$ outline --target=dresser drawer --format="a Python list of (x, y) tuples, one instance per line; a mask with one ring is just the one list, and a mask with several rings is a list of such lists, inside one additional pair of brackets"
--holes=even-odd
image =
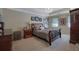
[(11, 50), (12, 46), (12, 36), (10, 35), (5, 35), (7, 36), (0, 37), (0, 51), (7, 51)]

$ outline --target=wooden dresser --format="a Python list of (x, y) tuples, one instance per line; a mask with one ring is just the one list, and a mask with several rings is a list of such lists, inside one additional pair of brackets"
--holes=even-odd
[(79, 8), (75, 9), (70, 11), (71, 20), (71, 24), (70, 35), (70, 43), (77, 44), (75, 43), (79, 43)]
[(4, 22), (0, 22), (0, 51), (10, 51), (12, 47), (12, 35), (10, 34), (6, 34), (5, 36), (4, 29)]
[(5, 36), (0, 36), (0, 51), (11, 51), (12, 49), (12, 35), (3, 35)]
[(32, 37), (32, 30), (30, 29), (26, 30), (22, 30), (24, 31), (24, 38), (27, 38)]

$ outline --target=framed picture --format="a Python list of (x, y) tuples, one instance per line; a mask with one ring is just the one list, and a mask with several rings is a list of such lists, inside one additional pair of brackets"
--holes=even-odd
[(39, 21), (42, 22), (42, 18), (39, 18)]
[(31, 21), (40, 22), (42, 22), (42, 18), (35, 16), (34, 18), (32, 15), (31, 20)]
[(37, 17), (35, 17), (35, 21), (39, 21), (39, 18)]
[(66, 18), (60, 18), (60, 25), (66, 25)]
[(35, 21), (35, 17), (32, 16), (31, 19), (31, 21)]

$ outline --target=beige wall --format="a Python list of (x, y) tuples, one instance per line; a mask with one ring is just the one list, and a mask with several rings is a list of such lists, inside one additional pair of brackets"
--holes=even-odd
[(2, 21), (2, 8), (0, 8), (0, 21)]
[(7, 9), (3, 9), (3, 14), (5, 25), (5, 29), (12, 29), (12, 31), (20, 30), (21, 29), (26, 26), (26, 23), (29, 22), (30, 22), (31, 16), (31, 15), (24, 13), (20, 12)]
[[(4, 29), (5, 33), (5, 34), (9, 34), (15, 32), (13, 31), (18, 31), (18, 30), (22, 32), (22, 38), (23, 36), (23, 28), (26, 26), (28, 26), (27, 23), (31, 23), (31, 16), (37, 16), (37, 15), (26, 13), (18, 11), (8, 9), (4, 8), (5, 9), (0, 9), (0, 13), (2, 14), (4, 25), (5, 23), (4, 27), (5, 31)], [(41, 15), (40, 17), (42, 17)]]
[[(62, 25), (64, 26), (60, 25), (57, 27), (61, 28), (62, 35), (63, 34), (70, 34), (70, 28), (66, 25)], [(49, 28), (53, 27), (52, 26), (52, 20), (53, 16), (52, 15), (50, 18), (49, 16)], [(60, 17), (58, 16), (54, 16), (55, 17)], [(67, 20), (67, 19), (66, 18), (66, 20)]]
[(2, 14), (2, 8), (0, 8), (0, 14)]
[(60, 25), (61, 31), (62, 29), (62, 34), (70, 34), (70, 27), (68, 27), (68, 17), (69, 15), (64, 16), (66, 17), (66, 25)]
[[(23, 29), (23, 27), (25, 27), (27, 22), (30, 22), (31, 19), (31, 16), (34, 16), (30, 14), (24, 13), (23, 12), (15, 11), (14, 10), (9, 10), (9, 9), (0, 9), (0, 13), (2, 13), (3, 16), (3, 20), (5, 22), (5, 29), (12, 29), (12, 31), (20, 30)], [(70, 33), (70, 29), (67, 26), (60, 26), (62, 30), (62, 33), (64, 33), (64, 34), (69, 34)], [(48, 24), (49, 24), (49, 27), (51, 27), (51, 22), (53, 22), (50, 20)], [(50, 18), (50, 19), (52, 19)]]
[[(37, 15), (30, 14), (26, 13), (13, 10), (7, 9), (2, 9), (3, 13), (2, 11), (3, 15), (4, 20), (3, 20), (5, 23), (5, 29), (12, 29), (12, 31), (14, 31), (18, 30), (23, 29), (23, 27), (27, 26), (28, 21), (30, 24), (31, 22), (31, 16), (37, 16)], [(40, 17), (42, 18), (42, 16), (38, 16)]]
[(66, 26), (60, 26), (62, 34), (70, 34), (70, 28)]

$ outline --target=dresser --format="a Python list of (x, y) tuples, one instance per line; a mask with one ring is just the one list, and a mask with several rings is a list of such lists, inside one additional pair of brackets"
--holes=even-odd
[(79, 43), (79, 8), (75, 9), (70, 11), (71, 21), (71, 22), (70, 35), (70, 43), (77, 44), (75, 43)]
[(0, 36), (0, 51), (11, 51), (12, 49), (12, 35), (3, 35), (5, 36)]
[(10, 33), (6, 33), (5, 35), (4, 30), (4, 22), (0, 22), (0, 51), (11, 51), (12, 49), (12, 35)]

